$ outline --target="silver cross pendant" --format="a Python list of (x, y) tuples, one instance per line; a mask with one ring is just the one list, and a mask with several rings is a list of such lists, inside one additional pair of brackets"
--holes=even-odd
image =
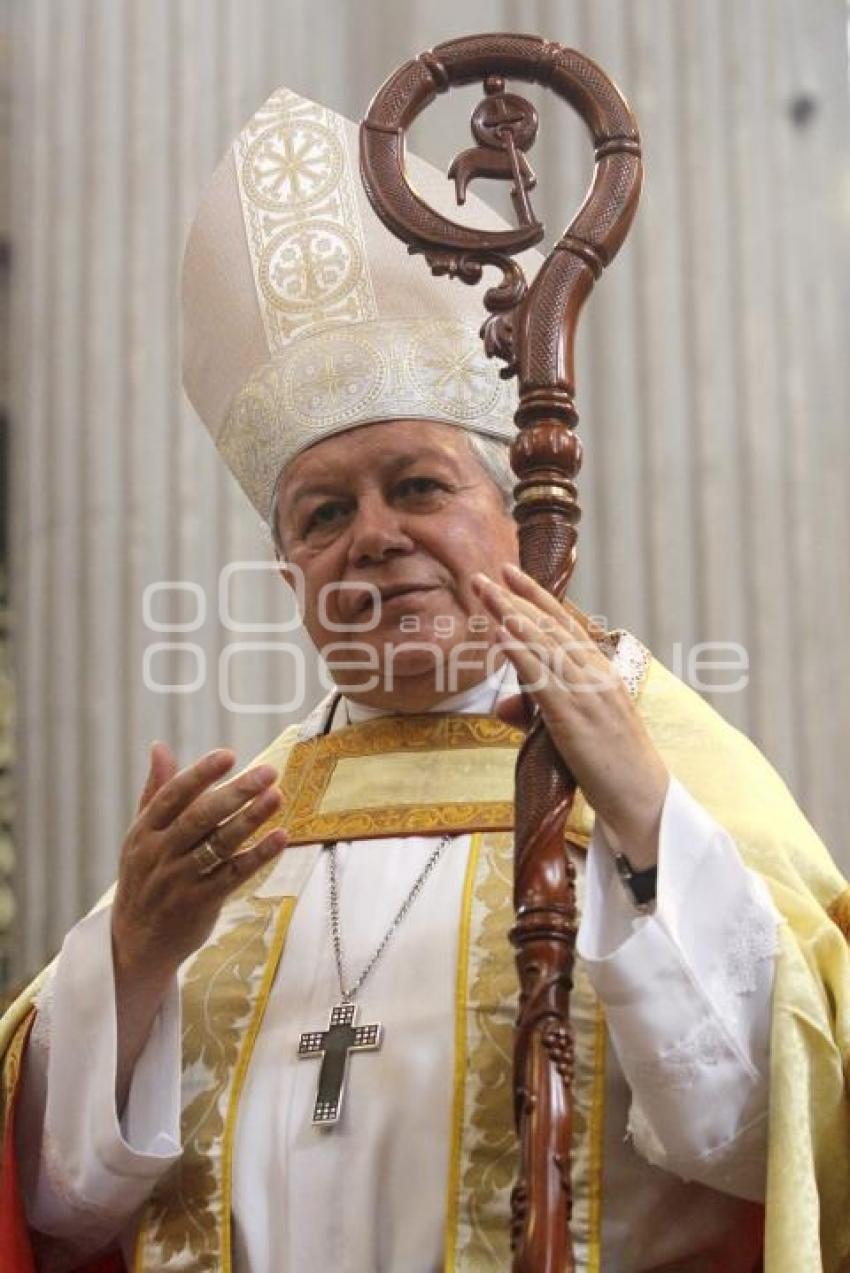
[(298, 1051), (299, 1058), (309, 1059), (321, 1056), (322, 1060), (312, 1121), (314, 1125), (328, 1126), (336, 1123), (341, 1115), (349, 1054), (354, 1051), (377, 1050), (381, 1045), (382, 1027), (380, 1023), (362, 1026), (354, 1026), (358, 1008), (353, 1002), (338, 1004), (331, 1011), (328, 1030), (301, 1033)]

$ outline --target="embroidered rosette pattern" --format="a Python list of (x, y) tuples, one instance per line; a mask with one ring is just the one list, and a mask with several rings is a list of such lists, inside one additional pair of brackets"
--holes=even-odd
[(505, 386), (492, 363), (486, 359), (477, 333), (459, 323), (435, 322), (421, 325), (411, 334), (406, 351), (404, 372), (409, 388), (422, 403), (432, 407), (437, 417), (448, 417), (461, 422), (478, 420), (499, 410), (503, 405)]
[(359, 424), (397, 418), (434, 419), (473, 428), (478, 432), (510, 442), (515, 434), (509, 386), (499, 376), (495, 365), (487, 360), (476, 332), (459, 321), (389, 320), (335, 325), (303, 333), (272, 360), (258, 367), (235, 397), (218, 439), (219, 451), (258, 508), (268, 510), (278, 474), (286, 463), (315, 441)]
[(376, 315), (357, 203), (355, 178), (349, 166), (341, 117), (284, 89), (274, 93), (233, 144), (247, 240), (268, 344), (273, 355), (279, 353), (301, 330), (332, 321), (360, 322)]

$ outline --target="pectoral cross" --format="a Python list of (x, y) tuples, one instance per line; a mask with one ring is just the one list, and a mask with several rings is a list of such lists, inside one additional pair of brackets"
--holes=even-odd
[(312, 1121), (314, 1125), (328, 1125), (337, 1122), (341, 1113), (349, 1054), (354, 1051), (377, 1050), (381, 1045), (382, 1027), (380, 1023), (362, 1026), (353, 1025), (358, 1009), (353, 1002), (338, 1004), (331, 1010), (328, 1030), (301, 1033), (297, 1056), (307, 1059), (322, 1056), (322, 1060)]

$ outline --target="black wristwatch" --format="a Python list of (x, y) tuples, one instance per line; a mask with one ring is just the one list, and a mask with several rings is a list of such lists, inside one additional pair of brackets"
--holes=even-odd
[(615, 865), (621, 879), (631, 894), (637, 907), (645, 910), (656, 899), (657, 883), (657, 864), (641, 871), (635, 871), (626, 857), (620, 853), (616, 853), (614, 857)]

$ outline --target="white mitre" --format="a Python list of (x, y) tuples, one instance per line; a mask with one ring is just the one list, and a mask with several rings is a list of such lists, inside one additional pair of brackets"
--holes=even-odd
[[(482, 291), (499, 280), (495, 274), (477, 287), (433, 277), (423, 259), (411, 256), (371, 210), (358, 171), (358, 128), (351, 120), (282, 88), (257, 111), (229, 148), (204, 194), (188, 240), (183, 271), (183, 364), (185, 389), (225, 461), (264, 520), (269, 516), (278, 475), (292, 458), (321, 439), (359, 425), (394, 418), (427, 418), (509, 441), (514, 435), (515, 385), (498, 377), (499, 363), (486, 359), (478, 333), (484, 314)], [(429, 164), (409, 154), (406, 165), (411, 183), (425, 201), (445, 210), (448, 179)], [(454, 219), (485, 228), (506, 229), (506, 222), (471, 194), (462, 212), (452, 211)], [(540, 260), (536, 253), (526, 253), (526, 270)]]

